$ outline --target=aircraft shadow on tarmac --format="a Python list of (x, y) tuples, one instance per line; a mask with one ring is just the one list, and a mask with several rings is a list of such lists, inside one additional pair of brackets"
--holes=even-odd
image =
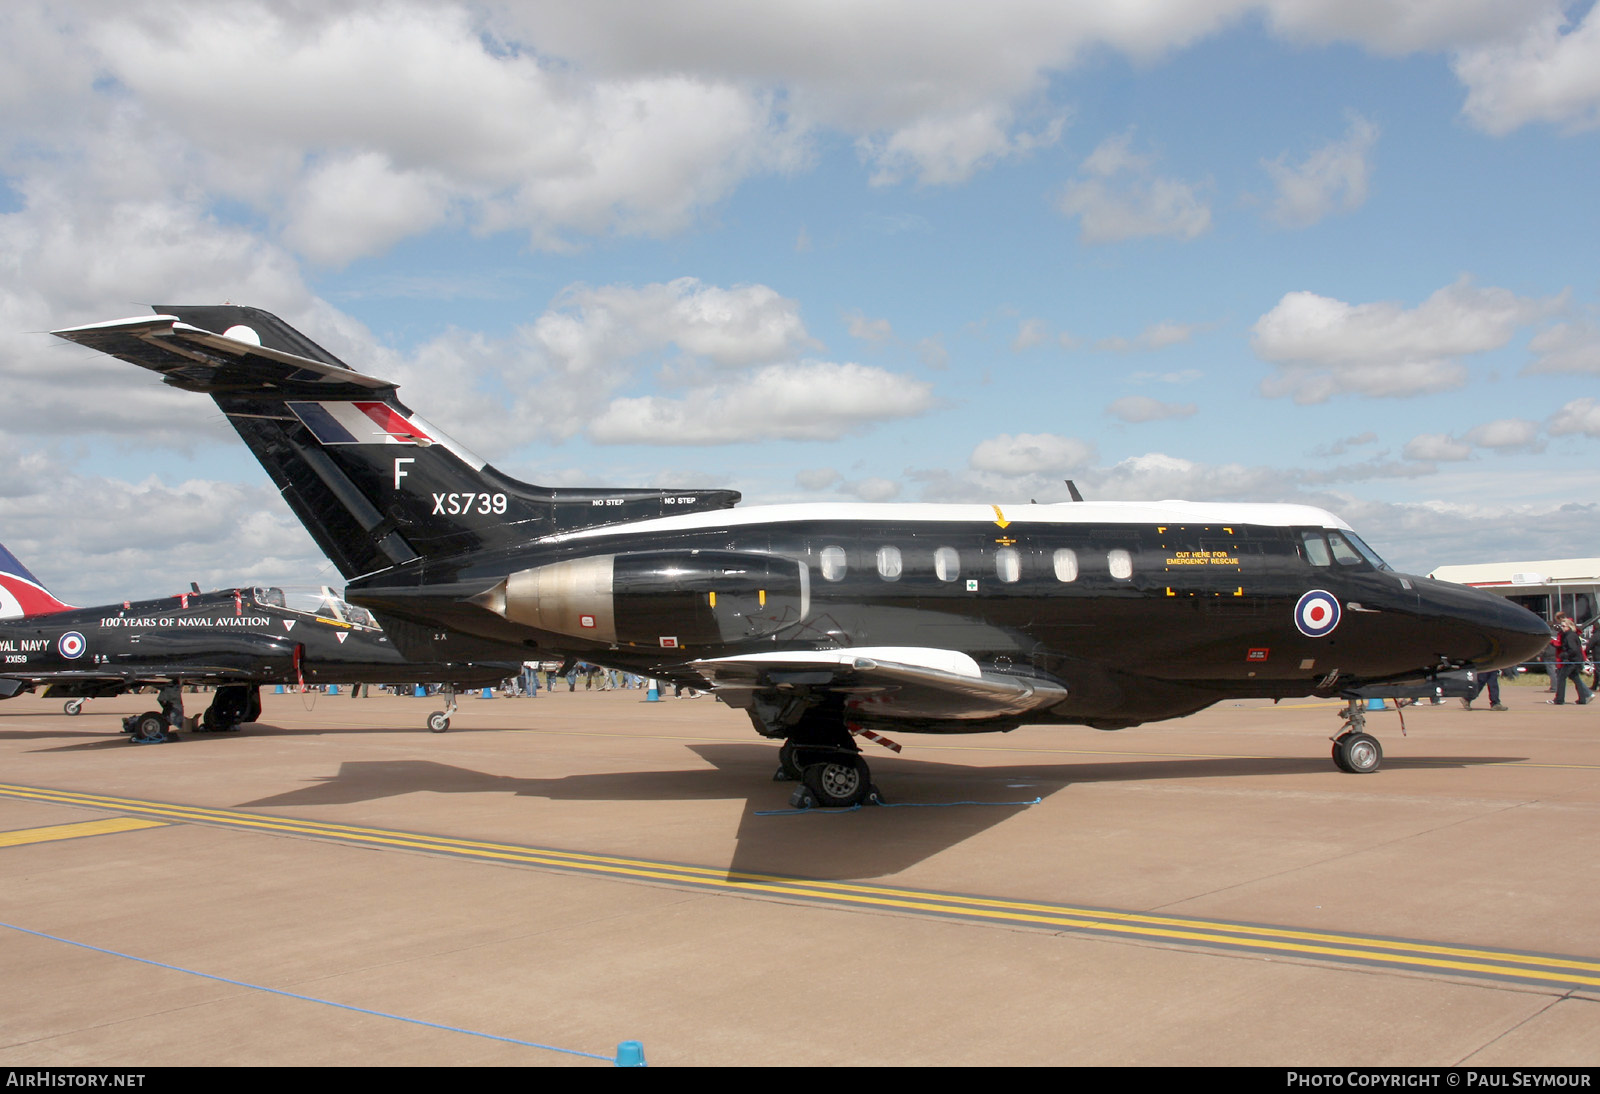
[[(890, 804), (851, 811), (790, 811), (789, 798), (796, 783), (770, 783), (778, 751), (769, 745), (728, 743), (690, 745), (710, 768), (616, 772), (537, 779), (496, 775), (424, 760), (346, 761), (337, 773), (302, 788), (240, 804), (239, 808), (285, 807), (349, 804), (418, 792), (455, 794), (509, 793), (561, 801), (638, 801), (746, 800), (729, 874), (771, 873), (831, 880), (867, 879), (895, 874), (1013, 817), (1033, 802), (1077, 783), (1328, 773), (1340, 777), (1327, 758), (1208, 757), (983, 767), (901, 757), (873, 758), (876, 781)], [(1515, 757), (1432, 757), (1404, 761), (1404, 767), (1453, 768), (1515, 762)]]
[[(265, 723), (250, 723), (236, 731), (215, 732), (183, 731), (175, 742), (165, 744), (200, 743), (252, 737), (315, 737), (371, 733), (413, 732), (425, 736), (428, 731), (419, 723), (393, 726), (368, 725), (334, 726), (315, 728), (284, 728)], [(0, 742), (11, 740), (71, 740), (77, 743), (32, 751), (51, 752), (94, 751), (104, 749), (129, 747), (129, 736), (109, 725), (102, 727), (75, 725), (72, 729), (0, 731)], [(472, 733), (518, 732), (514, 729), (473, 729)]]

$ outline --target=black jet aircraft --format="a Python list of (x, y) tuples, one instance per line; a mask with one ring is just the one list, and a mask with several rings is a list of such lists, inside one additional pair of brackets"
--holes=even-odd
[(748, 713), (758, 733), (783, 740), (779, 773), (800, 778), (818, 803), (859, 804), (875, 793), (854, 737), (896, 729), (938, 733), (1005, 731), (1024, 723), (1065, 723), (1112, 729), (1188, 714), (1230, 697), (1342, 696), (1352, 700), (1332, 756), (1342, 770), (1369, 773), (1381, 765), (1381, 745), (1362, 729), (1361, 688), (1431, 679), (1443, 670), (1511, 665), (1540, 651), (1549, 634), (1542, 620), (1490, 593), (1393, 571), (1335, 515), (1303, 505), (1072, 502), (1059, 504), (800, 504), (734, 509), (739, 493), (723, 489), (584, 489), (535, 486), (504, 475), (400, 403), (394, 383), (357, 372), (274, 316), (256, 309), (228, 305), (155, 308), (158, 314), (55, 331), (58, 336), (158, 372), (168, 385), (212, 396), (322, 549), (348, 579), (347, 597), (377, 613), (408, 656), (568, 656), (703, 688)]
[(161, 741), (185, 723), (182, 705), (183, 685), (216, 685), (212, 703), (189, 728), (229, 731), (260, 716), (259, 684), (386, 683), (446, 682), (452, 686), (449, 708), (431, 713), (427, 725), (435, 732), (447, 731), (454, 706), (453, 688), (497, 683), (520, 670), (519, 663), (408, 663), (368, 611), (339, 599), (329, 590), (300, 594), (273, 587), (185, 593), (170, 597), (89, 608), (72, 607), (56, 599), (13, 554), (0, 545), (0, 700), (43, 687), (45, 696), (66, 698), (65, 713), (77, 714), (86, 698), (111, 696), (142, 686), (158, 686), (161, 709), (129, 717), (123, 725), (137, 742)]

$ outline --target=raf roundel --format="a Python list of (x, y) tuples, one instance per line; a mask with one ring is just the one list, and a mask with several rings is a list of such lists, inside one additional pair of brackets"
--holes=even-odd
[(86, 646), (86, 640), (80, 632), (71, 631), (62, 635), (58, 641), (58, 651), (65, 659), (76, 659), (84, 653)]
[(1332, 632), (1339, 623), (1341, 612), (1339, 601), (1331, 594), (1322, 590), (1312, 590), (1302, 595), (1295, 609), (1295, 624), (1304, 635), (1314, 638), (1322, 637)]

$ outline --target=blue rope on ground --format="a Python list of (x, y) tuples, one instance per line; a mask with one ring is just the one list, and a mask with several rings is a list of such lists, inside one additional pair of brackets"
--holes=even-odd
[[(958, 806), (1029, 806), (1042, 803), (1042, 796), (1028, 801), (996, 802), (967, 801), (949, 802), (878, 802), (875, 807), (880, 808), (934, 808)], [(810, 814), (845, 814), (860, 810), (865, 807), (859, 803), (848, 807), (838, 808), (813, 807), (798, 809), (756, 811), (754, 816), (772, 816)]]
[[(7, 923), (0, 922), (0, 927), (96, 952), (244, 988), (426, 1027), (618, 1064), (623, 1064), (619, 1058), (522, 1040), (383, 1012), (222, 977), (92, 945)], [(642, 1065), (642, 1049), (637, 1055)], [(625, 1042), (635, 1046), (638, 1042)]]

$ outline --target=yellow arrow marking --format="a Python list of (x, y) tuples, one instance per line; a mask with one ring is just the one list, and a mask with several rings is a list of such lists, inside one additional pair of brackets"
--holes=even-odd
[(996, 516), (995, 523), (1003, 529), (1009, 526), (1009, 521), (1005, 519), (1000, 507), (996, 504), (991, 506)]

